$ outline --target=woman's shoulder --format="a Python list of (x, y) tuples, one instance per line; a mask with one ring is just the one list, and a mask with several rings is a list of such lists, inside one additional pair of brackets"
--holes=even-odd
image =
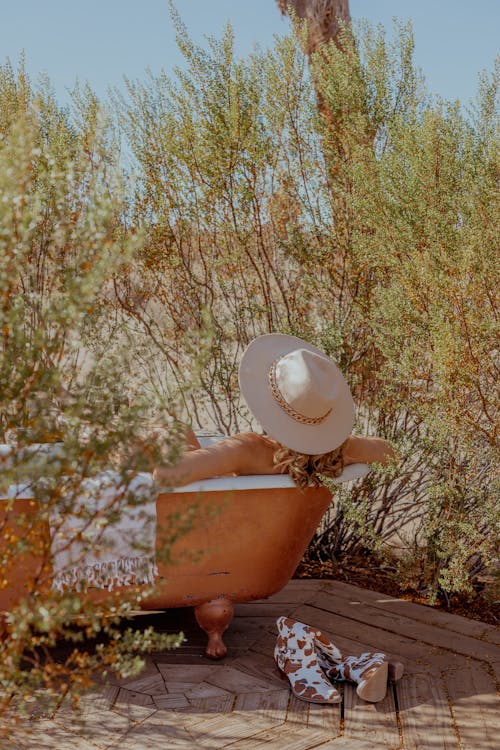
[(273, 443), (267, 436), (251, 431), (241, 432), (227, 438), (243, 444), (248, 444), (256, 446), (269, 446)]
[(267, 437), (251, 431), (236, 434), (227, 438), (218, 444), (224, 451), (223, 445), (232, 452), (237, 459), (238, 469), (238, 473), (247, 474), (263, 474), (274, 473), (274, 467), (273, 458), (275, 449), (275, 445), (273, 441)]

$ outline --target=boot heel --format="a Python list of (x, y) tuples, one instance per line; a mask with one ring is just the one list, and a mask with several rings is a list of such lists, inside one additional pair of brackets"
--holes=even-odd
[(363, 700), (374, 703), (383, 700), (386, 694), (388, 677), (388, 663), (384, 662), (379, 666), (374, 668), (373, 673), (363, 678), (357, 687), (356, 691), (358, 696)]
[[(390, 664), (385, 655), (379, 652), (373, 653), (367, 652), (358, 656), (344, 656), (341, 661), (335, 663), (325, 670), (328, 677), (332, 680), (346, 680), (357, 684), (356, 693), (362, 699), (373, 703), (383, 700), (386, 694)], [(400, 662), (394, 661), (392, 673), (397, 680), (402, 674), (403, 666)]]
[(402, 662), (398, 661), (388, 660), (388, 677), (391, 682), (395, 682), (399, 681), (402, 677), (404, 673), (404, 666)]

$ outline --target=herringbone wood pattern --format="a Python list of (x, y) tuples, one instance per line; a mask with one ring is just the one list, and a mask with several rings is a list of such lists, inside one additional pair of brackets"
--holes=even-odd
[[(16, 748), (71, 750), (128, 750), (228, 748), (232, 750), (313, 750), (388, 750), (403, 748), (410, 750), (494, 750), (499, 747), (500, 715), (497, 689), (500, 672), (500, 634), (497, 628), (334, 581), (292, 581), (270, 600), (237, 605), (235, 617), (224, 638), (230, 652), (223, 662), (211, 662), (202, 656), (206, 638), (197, 627), (190, 609), (137, 617), (135, 628), (153, 623), (160, 630), (186, 633), (186, 643), (177, 651), (153, 654), (141, 675), (129, 680), (109, 680), (83, 699), (79, 715), (64, 703), (53, 717), (33, 720), (25, 737), (16, 741)], [(284, 613), (324, 630), (344, 652), (358, 654), (369, 649), (396, 655), (405, 663), (406, 673), (398, 685), (390, 685), (385, 699), (376, 705), (362, 702), (351, 685), (342, 685), (343, 704), (323, 706), (297, 701), (274, 668), (272, 654), (276, 634), (275, 619)]]

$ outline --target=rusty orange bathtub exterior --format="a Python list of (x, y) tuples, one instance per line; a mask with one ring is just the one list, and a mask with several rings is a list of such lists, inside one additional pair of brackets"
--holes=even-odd
[[(224, 485), (224, 480), (208, 480), (200, 486), (191, 486), (175, 492), (161, 492), (157, 500), (157, 536), (156, 549), (159, 574), (153, 594), (140, 602), (143, 609), (163, 609), (188, 606), (194, 607), (198, 623), (208, 634), (207, 656), (220, 659), (227, 652), (221, 636), (232, 618), (232, 604), (268, 597), (283, 588), (292, 576), (331, 500), (331, 492), (325, 487), (301, 489), (290, 485), (288, 478), (279, 477), (282, 486), (252, 487), (256, 478), (240, 477), (231, 480), (229, 490)], [(0, 589), (0, 610), (8, 610), (28, 592), (37, 576), (47, 579), (48, 537), (49, 531), (46, 525), (39, 530), (35, 552), (15, 561), (3, 572), (4, 584)], [(0, 548), (5, 546), (19, 531), (17, 520), (21, 514), (37, 512), (34, 499), (0, 500)], [(105, 601), (108, 592), (93, 588), (87, 593), (92, 600)], [(274, 477), (261, 478), (261, 484), (270, 485)], [(247, 480), (242, 490), (237, 480)], [(172, 543), (172, 534), (177, 531), (179, 537)], [(165, 558), (165, 549), (170, 550), (169, 559)]]
[(37, 503), (32, 497), (19, 497), (13, 500), (0, 498), (0, 556), (6, 551), (13, 548), (25, 537), (26, 529), (30, 529), (30, 537), (26, 551), (20, 551), (13, 555), (8, 555), (0, 572), (0, 612), (8, 611), (33, 590), (50, 590), (49, 548), (49, 524), (39, 521)]

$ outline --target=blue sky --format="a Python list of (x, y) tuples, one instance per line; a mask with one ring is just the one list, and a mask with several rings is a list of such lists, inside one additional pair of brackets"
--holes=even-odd
[[(141, 79), (146, 68), (171, 70), (182, 61), (176, 47), (167, 0), (23, 0), (0, 0), (0, 61), (4, 62), (8, 56), (15, 65), (23, 49), (26, 54), (28, 72), (35, 78), (42, 71), (48, 73), (61, 103), (68, 102), (67, 90), (73, 86), (77, 77), (82, 81), (88, 81), (100, 96), (104, 97), (109, 86), (122, 86), (123, 75)], [(416, 39), (415, 60), (424, 72), (430, 90), (448, 99), (458, 98), (465, 103), (476, 93), (478, 73), (485, 68), (491, 71), (495, 55), (499, 53), (500, 0), (392, 0), (350, 0), (351, 15), (355, 18), (363, 17), (391, 29), (393, 17), (412, 20)], [(237, 49), (242, 55), (251, 50), (256, 42), (264, 47), (272, 44), (273, 35), (287, 32), (288, 22), (280, 16), (275, 0), (176, 0), (176, 6), (195, 42), (203, 42), (203, 34), (219, 36), (228, 18), (235, 29)]]

